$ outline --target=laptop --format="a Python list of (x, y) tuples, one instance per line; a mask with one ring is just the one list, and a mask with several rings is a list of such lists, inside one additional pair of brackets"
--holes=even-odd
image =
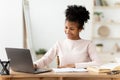
[(10, 58), (10, 68), (14, 71), (20, 72), (31, 73), (39, 73), (48, 72), (52, 70), (50, 69), (36, 69), (33, 67), (33, 63), (32, 58), (30, 52), (30, 50), (29, 49), (17, 48), (5, 48), (8, 58), (9, 60)]

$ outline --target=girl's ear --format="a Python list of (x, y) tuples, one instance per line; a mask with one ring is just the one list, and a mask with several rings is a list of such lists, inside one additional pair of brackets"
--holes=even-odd
[(83, 29), (79, 29), (79, 32), (83, 31), (81, 30)]

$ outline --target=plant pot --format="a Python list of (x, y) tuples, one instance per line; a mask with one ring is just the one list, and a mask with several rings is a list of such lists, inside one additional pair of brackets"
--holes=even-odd
[(98, 52), (100, 53), (103, 52), (103, 47), (101, 46), (96, 46), (97, 53)]

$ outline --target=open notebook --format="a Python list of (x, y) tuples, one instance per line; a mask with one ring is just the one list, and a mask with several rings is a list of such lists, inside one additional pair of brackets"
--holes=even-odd
[(56, 72), (86, 72), (87, 70), (88, 69), (80, 68), (76, 69), (78, 68), (53, 68), (53, 71)]

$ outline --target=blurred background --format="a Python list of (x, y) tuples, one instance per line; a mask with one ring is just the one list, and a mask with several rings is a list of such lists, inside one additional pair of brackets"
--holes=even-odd
[[(120, 1), (118, 0), (58, 0), (60, 1), (54, 0), (0, 0), (0, 59), (3, 60), (7, 60), (6, 52), (5, 51), (5, 47), (30, 48), (32, 56), (34, 61), (43, 56), (45, 52), (46, 52), (54, 45), (57, 40), (61, 40), (65, 39), (64, 29), (65, 17), (65, 9), (66, 9), (68, 5), (75, 5), (73, 4), (85, 6), (89, 11), (90, 13), (90, 20), (85, 24), (85, 28), (80, 34), (83, 39), (86, 39), (94, 41), (98, 54), (101, 58), (101, 60), (105, 63), (112, 62), (119, 62), (120, 52), (120, 24)], [(49, 66), (53, 66), (55, 62), (54, 61), (52, 65)]]

